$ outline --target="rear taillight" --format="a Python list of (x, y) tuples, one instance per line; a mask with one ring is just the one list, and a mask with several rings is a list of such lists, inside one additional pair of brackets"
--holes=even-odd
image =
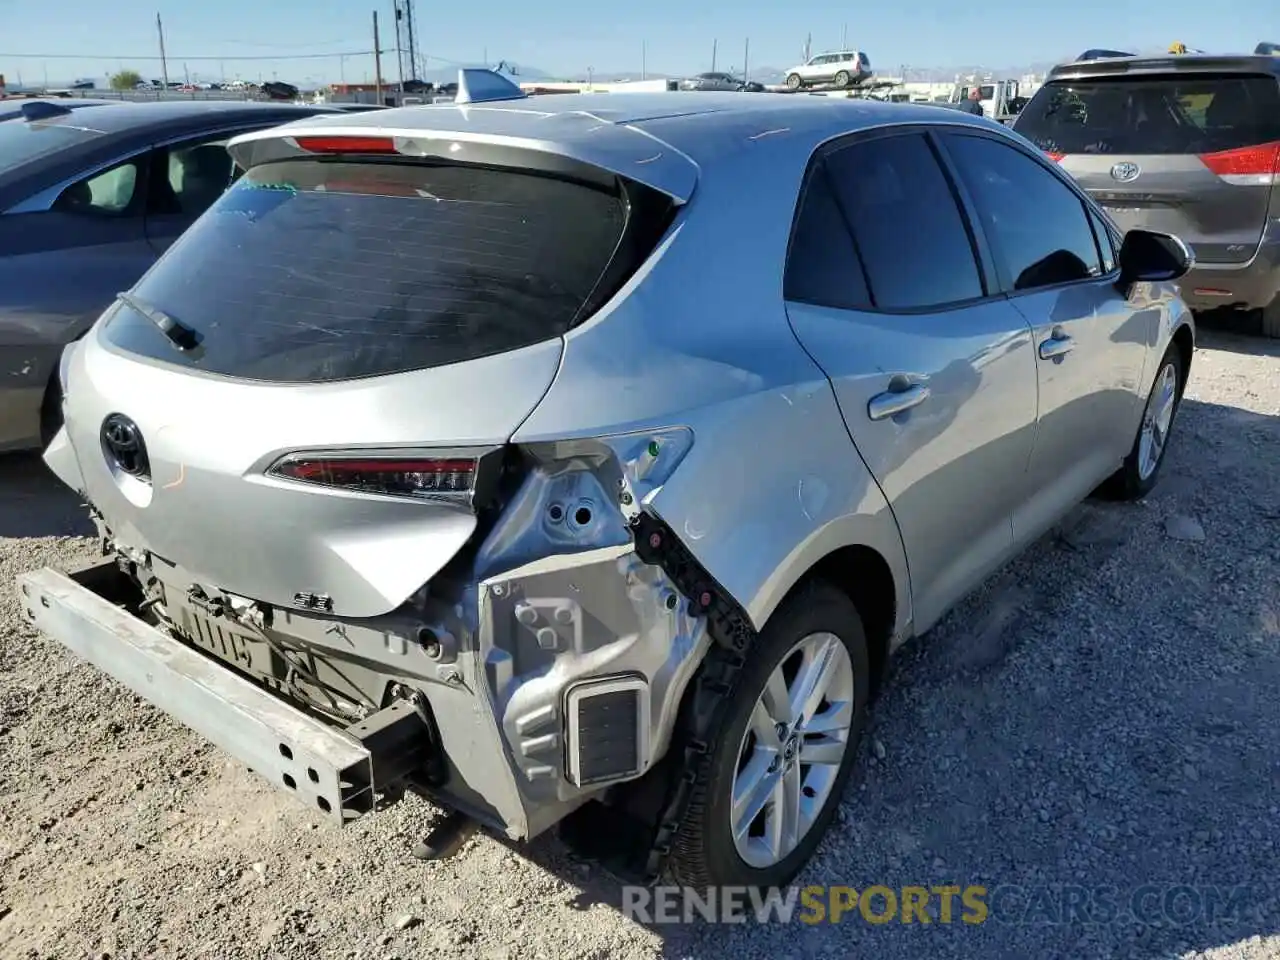
[(1065, 156), (1065, 154), (1057, 152), (1050, 151), (1046, 151), (1046, 154), (1048, 157), (1056, 162), (1060, 162)]
[(393, 137), (373, 136), (349, 136), (343, 135), (325, 136), (305, 135), (294, 138), (298, 147), (312, 153), (336, 155), (347, 154), (353, 155), (390, 154), (398, 152)]
[(474, 491), (479, 459), (470, 457), (377, 457), (334, 455), (291, 455), (277, 462), (266, 472), (269, 476), (359, 493), (430, 500), (439, 499), (468, 501)]
[(1280, 141), (1260, 145), (1200, 155), (1201, 162), (1212, 172), (1225, 181), (1237, 185), (1250, 185), (1269, 186), (1277, 184), (1277, 175), (1280, 171)]

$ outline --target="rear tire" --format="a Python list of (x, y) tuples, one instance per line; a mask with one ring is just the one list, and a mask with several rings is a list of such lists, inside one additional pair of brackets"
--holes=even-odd
[(1280, 292), (1271, 303), (1261, 311), (1261, 334), (1266, 338), (1280, 339)]
[(1171, 344), (1159, 365), (1132, 448), (1120, 469), (1104, 484), (1102, 492), (1113, 500), (1137, 500), (1143, 498), (1154, 488), (1164, 461), (1185, 384), (1186, 373), (1183, 369), (1182, 359), (1176, 344)]
[(800, 89), (803, 85), (802, 79), (798, 74), (792, 73), (786, 77), (786, 84), (788, 88), (794, 91)]
[[(746, 886), (765, 888), (786, 885), (807, 863), (835, 816), (855, 758), (869, 698), (870, 674), (865, 634), (857, 609), (847, 595), (824, 582), (814, 582), (789, 598), (772, 617), (747, 655), (730, 697), (720, 734), (700, 760), (686, 814), (675, 836), (667, 869), (669, 879), (685, 887)], [(825, 696), (803, 698), (804, 677), (822, 677)], [(735, 811), (734, 795), (760, 798), (758, 815), (748, 813), (757, 807), (740, 799)], [(807, 711), (791, 712), (786, 705), (793, 699), (807, 701)], [(789, 836), (782, 826), (795, 824)]]
[(848, 71), (841, 70), (835, 75), (834, 82), (836, 86), (842, 89), (849, 87), (851, 83), (851, 77)]

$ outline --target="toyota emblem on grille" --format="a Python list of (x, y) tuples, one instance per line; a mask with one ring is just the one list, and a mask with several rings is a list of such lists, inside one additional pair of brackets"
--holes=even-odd
[(144, 441), (137, 425), (129, 418), (121, 414), (111, 414), (103, 422), (100, 436), (103, 450), (108, 462), (124, 473), (140, 479), (148, 479), (150, 474), (149, 461)]
[(1111, 169), (1110, 173), (1113, 179), (1119, 182), (1125, 183), (1135, 181), (1141, 172), (1141, 168), (1136, 163), (1130, 162), (1121, 162), (1114, 165)]

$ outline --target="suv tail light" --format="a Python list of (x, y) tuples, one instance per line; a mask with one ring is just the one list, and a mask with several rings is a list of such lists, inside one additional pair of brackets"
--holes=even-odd
[(1280, 172), (1280, 141), (1264, 144), (1200, 155), (1201, 162), (1212, 172), (1225, 181), (1236, 185), (1275, 186)]
[(328, 453), (324, 454), (292, 454), (278, 461), (266, 471), (268, 476), (359, 493), (428, 500), (445, 500), (469, 503), (474, 491), (479, 458), (467, 456), (398, 456), (392, 457)]
[(1060, 162), (1066, 155), (1058, 152), (1046, 151), (1046, 155), (1051, 159), (1056, 162)]

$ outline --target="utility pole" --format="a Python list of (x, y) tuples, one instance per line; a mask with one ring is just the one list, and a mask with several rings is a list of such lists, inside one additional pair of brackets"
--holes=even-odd
[(394, 0), (393, 4), (397, 62), (399, 79), (399, 91), (402, 96), (404, 92), (405, 69), (401, 36), (401, 24), (403, 13), (399, 0)]
[(373, 35), (375, 58), (375, 85), (377, 102), (380, 107), (383, 103), (382, 88), (381, 59), (380, 39), (377, 10), (373, 10)]
[(715, 72), (717, 55), (717, 40), (713, 39), (712, 55), (711, 60), (711, 72)]
[(410, 72), (410, 79), (418, 79), (418, 64), (416, 46), (415, 28), (413, 18), (413, 0), (404, 0), (406, 13), (406, 26), (408, 42), (408, 49)]
[(746, 38), (744, 42), (743, 75), (744, 84), (749, 81), (749, 38)]
[(162, 70), (162, 80), (165, 91), (169, 87), (163, 28), (160, 13), (156, 14), (156, 22), (159, 40), (159, 48)]
[(642, 80), (647, 79), (647, 42), (642, 40), (641, 55), (641, 66)]
[(847, 50), (847, 24), (842, 26), (841, 43), (841, 51), (843, 52)]

